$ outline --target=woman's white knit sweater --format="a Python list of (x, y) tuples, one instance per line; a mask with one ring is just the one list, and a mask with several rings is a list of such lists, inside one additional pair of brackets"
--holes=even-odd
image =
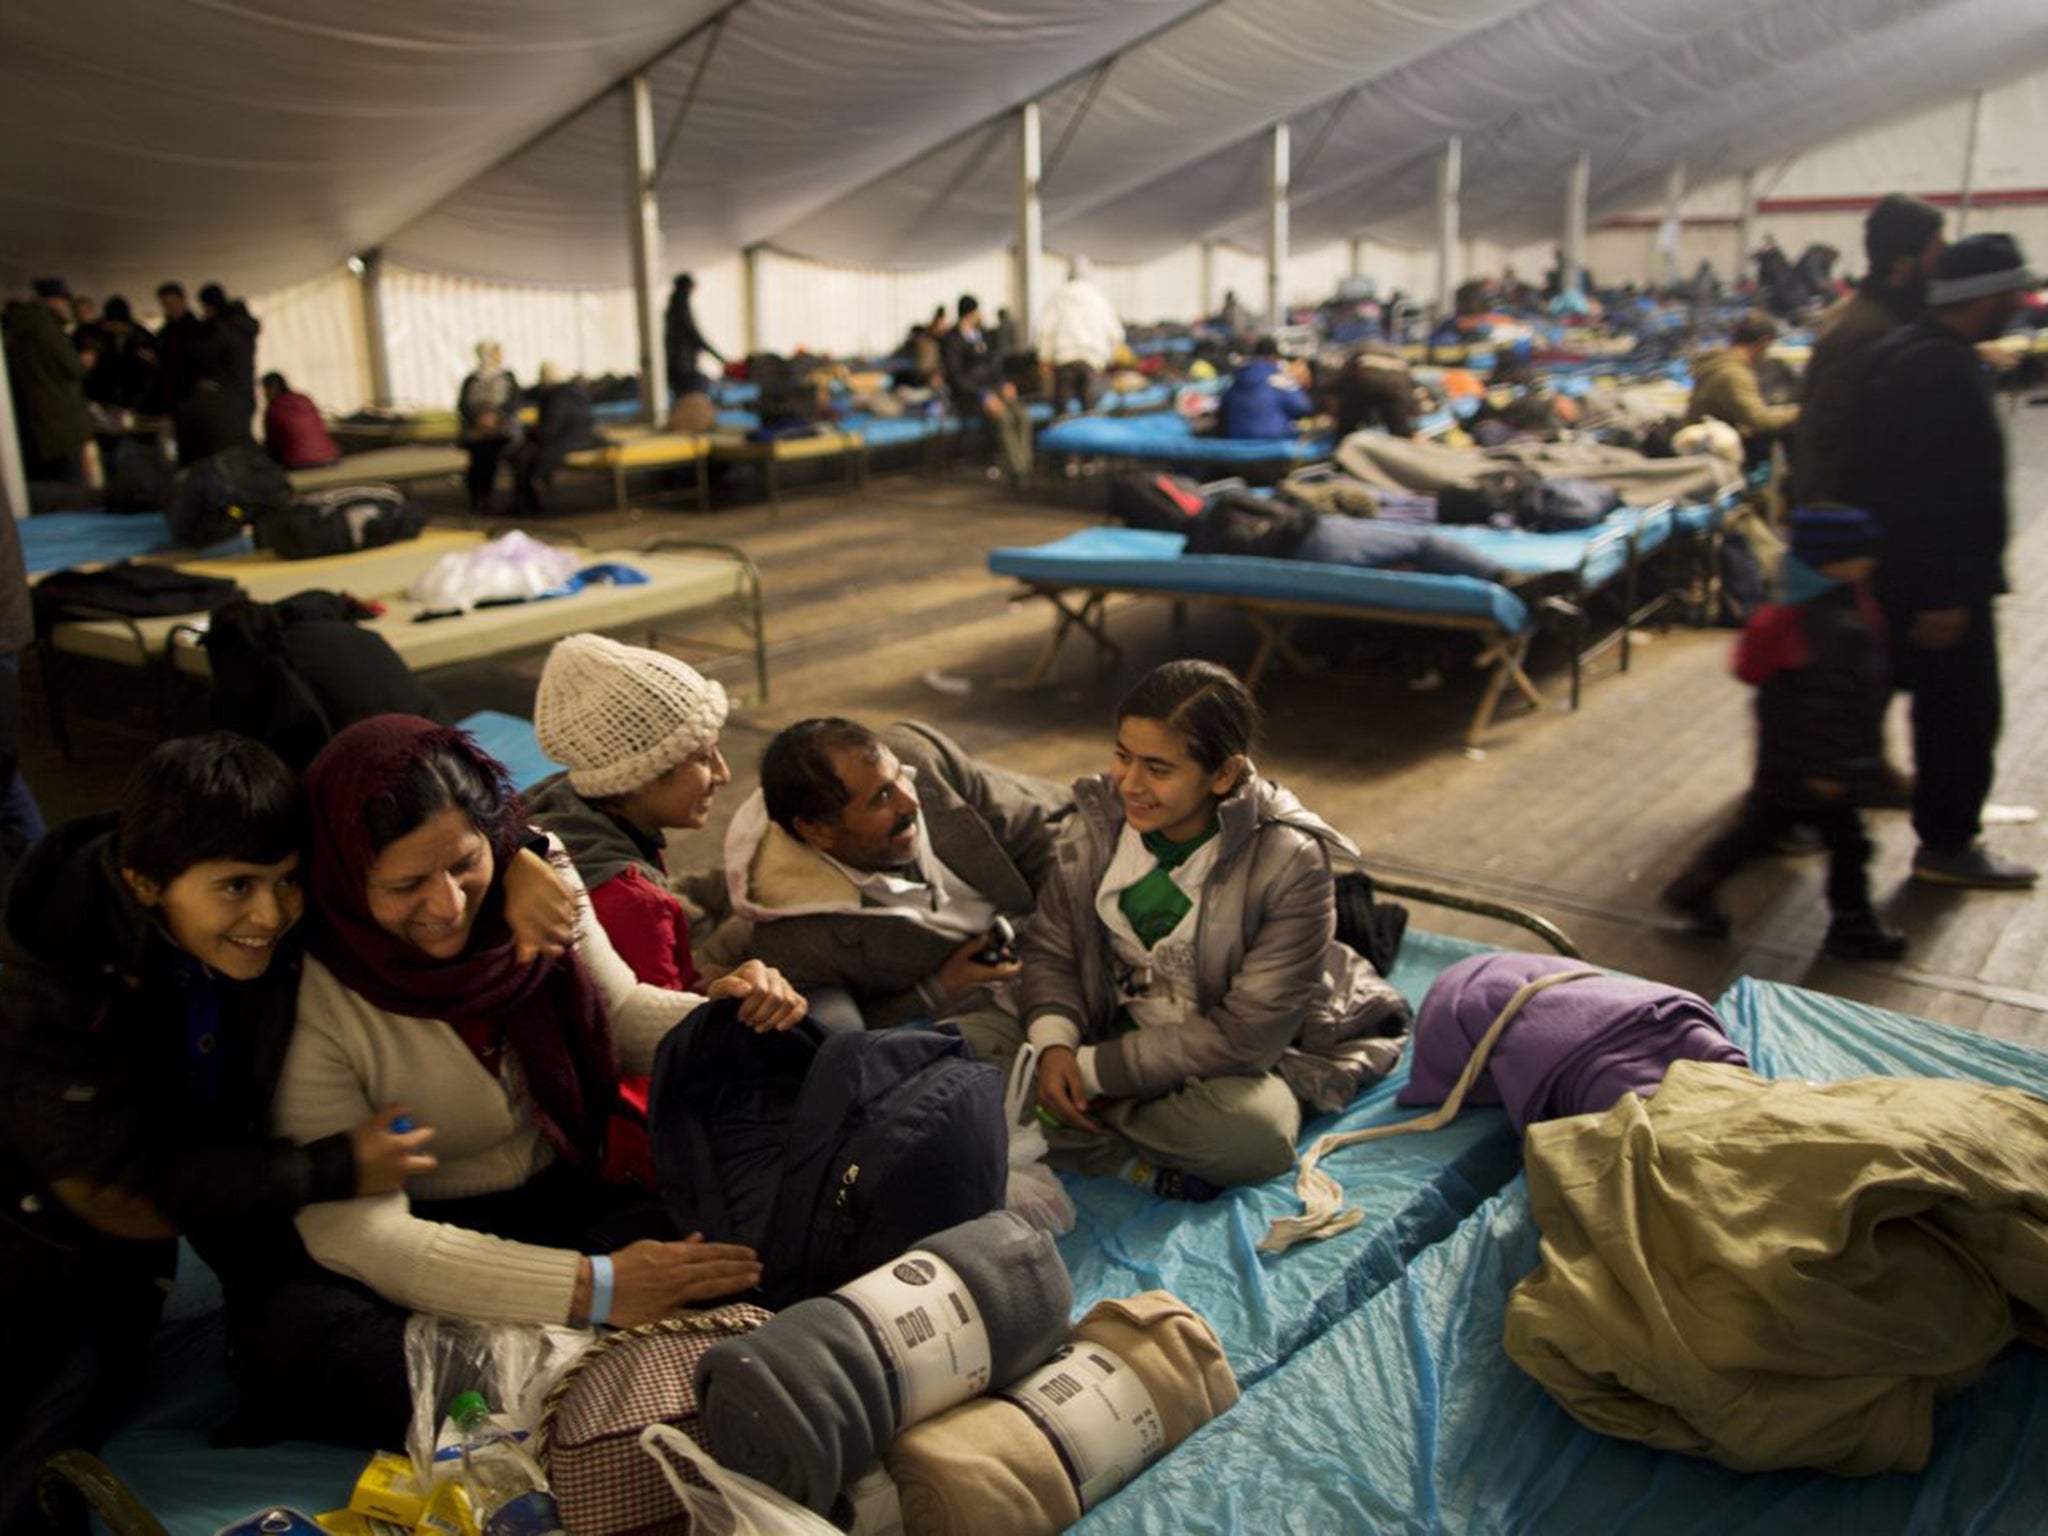
[[(514, 1054), (505, 1052), (495, 1079), (446, 1022), (384, 1012), (341, 983), (322, 963), (308, 957), (299, 993), (295, 1032), (284, 1067), (275, 1110), (278, 1133), (301, 1143), (353, 1128), (386, 1106), (403, 1105), (417, 1123), (434, 1128), (435, 1169), (409, 1180), (410, 1194), (433, 1201), (516, 1189), (554, 1160), (554, 1150), (534, 1124)], [(389, 1300), (408, 1308), (482, 1320), (558, 1324), (568, 1319), (581, 1256), (576, 1252), (513, 1242), (414, 1217), (406, 1191), (306, 1206), (296, 1220), (309, 1253), (323, 1266), (361, 1281)], [(578, 883), (578, 954), (609, 1010), (623, 1071), (649, 1072), (660, 1039), (704, 999), (641, 984), (611, 946)]]

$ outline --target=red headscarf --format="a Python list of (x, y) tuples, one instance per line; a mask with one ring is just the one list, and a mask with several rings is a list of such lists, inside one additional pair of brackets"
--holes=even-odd
[[(306, 782), (314, 822), (313, 907), (308, 948), (346, 986), (377, 1008), (396, 1014), (443, 1021), (456, 1030), (487, 1065), (500, 1041), (518, 1054), (539, 1129), (571, 1162), (596, 1167), (618, 1090), (618, 1066), (610, 1022), (602, 999), (573, 949), (560, 957), (519, 963), (503, 914), (503, 880), (525, 826), (504, 769), (461, 731), (408, 715), (387, 714), (360, 721), (338, 734), (307, 769)], [(496, 827), (477, 827), (490, 843), (495, 865), (490, 892), (460, 956), (435, 959), (381, 927), (368, 911), (367, 876), (381, 850), (371, 844), (365, 805), (394, 792), (412, 767), (440, 748), (464, 759), (499, 789), (509, 810)]]

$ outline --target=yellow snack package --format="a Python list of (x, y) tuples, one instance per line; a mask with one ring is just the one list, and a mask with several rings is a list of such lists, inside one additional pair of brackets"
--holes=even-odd
[(436, 1484), (414, 1529), (413, 1536), (481, 1536), (467, 1490), (459, 1481), (445, 1480)]
[(348, 1505), (348, 1511), (394, 1523), (410, 1531), (426, 1508), (426, 1497), (415, 1476), (412, 1463), (406, 1455), (381, 1451), (371, 1459), (357, 1483)]
[(406, 1528), (393, 1522), (362, 1514), (352, 1510), (344, 1509), (316, 1516), (316, 1524), (334, 1536), (410, 1536)]

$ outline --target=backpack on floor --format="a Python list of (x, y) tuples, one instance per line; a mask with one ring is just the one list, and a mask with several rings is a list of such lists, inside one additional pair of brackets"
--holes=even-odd
[(1156, 531), (1189, 533), (1193, 519), (1201, 515), (1206, 503), (1197, 483), (1188, 477), (1159, 473), (1127, 473), (1116, 477), (1109, 483), (1108, 508), (1112, 518), (1127, 527)]
[(754, 1247), (764, 1267), (760, 1290), (766, 1304), (777, 1309), (836, 1287), (899, 1255), (933, 1233), (1003, 1207), (1008, 1151), (1000, 1071), (973, 1059), (965, 1042), (955, 1034), (926, 1030), (831, 1034), (809, 1020), (787, 1032), (759, 1034), (739, 1024), (728, 1007), (701, 1009), (664, 1038), (657, 1052), (648, 1115), (663, 1198), (679, 1230)]
[(254, 530), (256, 545), (274, 551), (280, 559), (293, 560), (342, 554), (417, 538), (425, 525), (424, 514), (410, 506), (405, 495), (394, 486), (375, 483), (333, 488), (297, 498), (284, 509), (258, 517)]

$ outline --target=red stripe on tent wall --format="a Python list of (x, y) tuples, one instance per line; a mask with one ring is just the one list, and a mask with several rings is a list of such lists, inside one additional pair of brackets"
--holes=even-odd
[[(1758, 215), (1844, 213), (1861, 215), (1880, 202), (1880, 194), (1764, 199), (1757, 206)], [(2048, 188), (2017, 188), (1974, 191), (1969, 199), (1973, 210), (2001, 207), (2048, 205)], [(1599, 220), (1594, 227), (1601, 229), (1655, 229), (1663, 226), (1663, 215), (1654, 214), (1616, 215)], [(1681, 219), (1685, 228), (1732, 228), (1740, 221), (1734, 214), (1694, 214)], [(1958, 208), (1963, 200), (1960, 191), (1915, 194), (1940, 207)]]

